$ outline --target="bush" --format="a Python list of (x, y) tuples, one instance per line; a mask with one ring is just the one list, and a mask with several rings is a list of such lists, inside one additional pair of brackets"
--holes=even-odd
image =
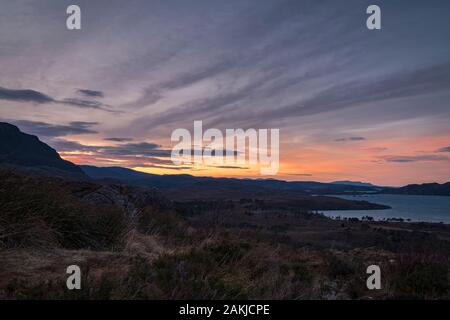
[(2, 171), (0, 186), (0, 247), (12, 248), (23, 247), (38, 247), (48, 249), (55, 247), (60, 247), (71, 249), (89, 248), (94, 249), (111, 249), (120, 245), (123, 236), (129, 229), (131, 222), (117, 206), (94, 206), (82, 202), (65, 189), (63, 180), (52, 178), (27, 178), (13, 174), (6, 174)]
[(330, 251), (324, 253), (325, 264), (327, 271), (329, 277), (333, 279), (347, 277), (351, 275), (356, 273), (356, 267), (352, 261), (349, 261), (344, 258), (337, 255)]
[(190, 250), (188, 252), (172, 255), (168, 254), (160, 256), (153, 264), (153, 268), (155, 272), (155, 283), (163, 294), (163, 298), (168, 299), (234, 299), (238, 298), (243, 299), (247, 297), (243, 282), (239, 278), (239, 270), (233, 267), (244, 255), (248, 248), (245, 244), (241, 244), (225, 240), (220, 242), (207, 245), (203, 247)]
[(450, 290), (448, 263), (447, 257), (418, 254), (406, 254), (398, 256), (399, 258), (390, 271), (390, 282), (391, 296), (395, 298), (418, 299), (434, 299), (443, 296), (449, 296)]

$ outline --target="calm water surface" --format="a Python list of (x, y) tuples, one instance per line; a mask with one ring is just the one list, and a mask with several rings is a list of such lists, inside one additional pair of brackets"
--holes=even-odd
[(325, 211), (321, 211), (324, 215), (331, 217), (337, 217), (337, 216), (350, 218), (353, 217), (361, 218), (364, 216), (370, 216), (377, 220), (381, 220), (387, 218), (398, 218), (409, 219), (412, 221), (439, 222), (450, 223), (450, 197), (440, 196), (399, 195), (361, 195), (357, 196), (335, 196), (337, 197), (350, 200), (364, 200), (374, 203), (388, 205), (393, 209), (381, 210), (375, 210)]

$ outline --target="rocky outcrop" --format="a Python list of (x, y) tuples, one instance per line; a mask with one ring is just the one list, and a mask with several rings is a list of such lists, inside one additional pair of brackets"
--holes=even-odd
[(81, 200), (85, 201), (94, 205), (115, 205), (120, 207), (131, 217), (135, 217), (142, 208), (149, 207), (161, 209), (166, 209), (171, 207), (171, 203), (155, 188), (143, 188), (114, 184), (104, 184), (97, 189), (91, 192), (82, 194), (78, 194)]

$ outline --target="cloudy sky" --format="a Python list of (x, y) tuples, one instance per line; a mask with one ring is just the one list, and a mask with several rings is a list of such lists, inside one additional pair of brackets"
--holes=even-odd
[[(171, 133), (178, 128), (193, 129), (193, 120), (202, 120), (204, 128), (280, 128), (281, 162), (277, 178), (292, 180), (358, 180), (387, 185), (450, 180), (450, 2), (445, 0), (399, 1), (376, 1), (382, 12), (382, 30), (369, 31), (366, 27), (366, 9), (373, 1), (243, 0), (127, 0), (74, 0), (0, 0), (0, 120), (16, 124), (25, 132), (35, 134), (59, 151), (64, 158), (79, 164), (118, 165), (156, 173), (187, 173), (201, 175), (257, 177), (259, 171), (250, 167), (174, 166), (170, 159)], [(82, 31), (66, 30), (66, 7), (71, 4), (80, 5), (82, 13)]]

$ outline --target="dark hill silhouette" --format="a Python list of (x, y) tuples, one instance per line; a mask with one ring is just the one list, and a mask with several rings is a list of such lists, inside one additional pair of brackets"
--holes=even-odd
[(370, 187), (374, 187), (376, 186), (370, 183), (357, 181), (352, 181), (344, 180), (342, 181), (335, 181), (331, 183), (336, 184), (344, 185), (361, 186)]
[(19, 169), (34, 174), (67, 177), (80, 177), (96, 179), (117, 181), (134, 185), (167, 189), (177, 189), (196, 188), (190, 191), (205, 193), (209, 190), (227, 195), (234, 193), (262, 191), (268, 192), (273, 191), (288, 193), (295, 192), (296, 195), (323, 194), (344, 194), (356, 192), (373, 192), (377, 190), (373, 186), (340, 184), (305, 181), (290, 182), (281, 180), (269, 179), (244, 179), (228, 178), (196, 177), (188, 174), (170, 175), (162, 175), (150, 174), (119, 167), (108, 167), (78, 166), (61, 158), (55, 150), (41, 141), (35, 136), (21, 132), (17, 127), (11, 124), (0, 122), (0, 164)]
[[(120, 167), (112, 167), (78, 166), (61, 158), (55, 150), (40, 140), (36, 136), (21, 132), (18, 127), (8, 123), (0, 122), (0, 166), (34, 175), (63, 177), (62, 178), (89, 180), (91, 179), (114, 183), (123, 183), (136, 186), (147, 187), (154, 187), (165, 190), (166, 194), (172, 198), (181, 199), (233, 199), (248, 198), (297, 199), (314, 195), (347, 194), (355, 194), (380, 192), (382, 187), (364, 183), (356, 183), (348, 181), (342, 181), (331, 183), (324, 183), (312, 181), (287, 181), (272, 179), (249, 179), (198, 177), (186, 174), (168, 175), (150, 174)], [(442, 185), (436, 184), (412, 185), (397, 189), (391, 188), (382, 189), (382, 193), (450, 195), (450, 183)], [(374, 208), (368, 205), (368, 209)]]
[(407, 185), (403, 187), (397, 188), (393, 188), (383, 189), (382, 193), (394, 194), (415, 195), (431, 195), (450, 196), (450, 182), (442, 184), (436, 183), (414, 184)]
[(156, 187), (165, 189), (196, 188), (183, 191), (188, 193), (194, 191), (197, 193), (211, 193), (217, 191), (225, 196), (229, 196), (233, 193), (239, 193), (241, 197), (243, 192), (249, 192), (264, 191), (268, 192), (275, 191), (287, 194), (295, 192), (296, 195), (325, 194), (340, 194), (357, 193), (374, 192), (380, 189), (375, 186), (367, 186), (327, 183), (323, 183), (311, 181), (287, 181), (271, 179), (248, 179), (226, 178), (198, 177), (186, 174), (172, 175), (162, 175), (150, 174), (119, 167), (105, 167), (85, 166), (81, 166), (86, 175), (94, 179), (116, 180), (135, 185)]
[(21, 169), (35, 173), (45, 173), (51, 175), (58, 175), (85, 176), (82, 170), (76, 165), (68, 161), (62, 159), (55, 150), (39, 140), (38, 137), (21, 132), (16, 126), (6, 123), (0, 121), (0, 164)]

